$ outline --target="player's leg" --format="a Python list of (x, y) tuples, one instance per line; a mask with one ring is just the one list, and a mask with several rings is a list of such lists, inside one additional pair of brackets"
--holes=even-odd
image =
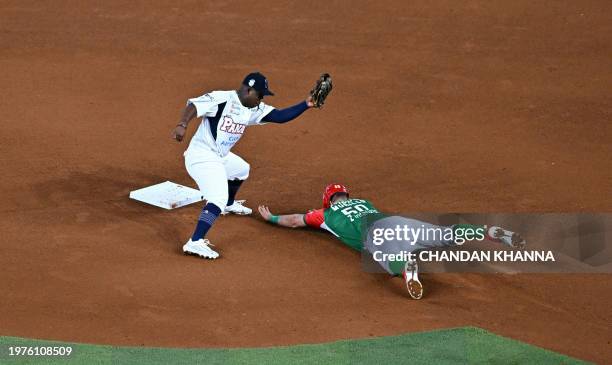
[[(465, 242), (466, 238), (476, 239), (480, 237), (504, 243), (512, 247), (523, 247), (525, 242), (520, 236), (515, 233), (495, 226), (489, 227), (481, 225), (463, 224), (457, 224), (450, 226), (440, 226), (414, 219), (397, 216), (392, 216), (374, 222), (368, 230), (368, 236), (363, 247), (375, 257), (388, 257), (392, 255), (404, 254), (409, 260), (388, 260), (377, 261), (390, 275), (403, 275), (406, 283), (407, 289), (412, 298), (418, 299), (422, 296), (423, 288), (418, 276), (418, 264), (416, 255), (420, 250), (450, 247)], [(385, 239), (381, 245), (374, 245), (374, 229), (384, 230), (390, 229), (394, 232), (392, 239)], [(373, 255), (376, 251), (380, 251), (377, 255)]]
[[(368, 229), (368, 235), (364, 247), (372, 254), (379, 250), (378, 257), (390, 257), (387, 255), (394, 255), (403, 254), (406, 256), (413, 254), (420, 250), (451, 246), (455, 245), (452, 235), (452, 227), (448, 227), (440, 226), (414, 219), (397, 216), (391, 216), (375, 221)], [(403, 273), (406, 260), (386, 260), (378, 262), (387, 272), (393, 275), (400, 275)], [(376, 231), (378, 234), (378, 239), (385, 238), (379, 245), (375, 244)], [(382, 234), (387, 231), (387, 236)]]
[[(416, 255), (419, 250), (440, 247), (451, 246), (455, 244), (452, 238), (452, 228), (440, 226), (418, 220), (397, 216), (393, 216), (375, 221), (368, 230), (368, 236), (364, 245), (365, 249), (369, 251), (384, 270), (390, 274), (403, 276), (408, 293), (414, 299), (421, 299), (424, 291), (423, 286), (419, 278), (419, 267)], [(382, 237), (381, 233), (390, 230), (393, 234), (386, 236), (383, 242), (378, 245), (375, 244), (375, 236)], [(444, 232), (449, 232), (445, 237)]]
[[(464, 224), (457, 224), (449, 226), (441, 226), (409, 218), (399, 217), (388, 217), (394, 220), (385, 222), (385, 227), (396, 227), (407, 228), (408, 236), (409, 240), (404, 239), (400, 241), (392, 241), (386, 249), (391, 253), (403, 251), (416, 254), (419, 250), (450, 247), (460, 245), (471, 240), (479, 240), (488, 239), (496, 242), (500, 242), (511, 247), (516, 247), (521, 248), (526, 244), (520, 235), (496, 226), (488, 227), (484, 225)], [(391, 262), (388, 271), (395, 274), (403, 271), (405, 274), (405, 268), (402, 262)]]
[[(416, 229), (420, 228), (422, 232), (426, 232), (423, 236), (415, 234), (415, 242), (411, 251), (416, 254), (420, 250), (430, 248), (449, 247), (454, 246), (469, 239), (481, 239), (485, 238), (506, 244), (512, 247), (524, 247), (525, 242), (520, 236), (513, 232), (505, 230), (499, 227), (488, 227), (483, 225), (461, 224), (457, 224), (447, 227), (434, 225), (432, 224), (411, 219), (406, 219), (406, 223)], [(405, 262), (402, 269), (401, 262), (391, 262), (389, 266), (390, 271), (396, 273), (401, 269), (407, 290), (412, 298), (417, 299), (421, 299), (423, 292), (423, 287), (418, 277), (418, 260), (415, 258)], [(441, 231), (443, 236), (437, 238), (434, 236)], [(427, 232), (434, 234), (431, 238)]]
[(204, 198), (207, 202), (201, 212), (193, 234), (190, 240), (184, 245), (183, 249), (185, 253), (192, 254), (207, 258), (216, 258), (220, 255), (209, 247), (210, 243), (205, 236), (225, 207), (228, 195), (227, 178), (224, 165), (220, 159), (213, 159), (206, 161), (201, 161), (193, 162), (186, 158), (186, 165), (188, 173), (196, 182)]
[[(398, 225), (405, 223), (403, 217), (388, 217), (376, 221), (370, 225), (364, 244), (364, 248), (383, 269), (391, 275), (402, 275), (409, 295), (414, 299), (421, 299), (423, 294), (423, 287), (418, 276), (418, 262), (409, 256), (413, 251), (413, 247), (406, 247), (405, 241), (396, 239), (386, 239), (382, 243), (375, 238), (381, 239), (382, 230), (389, 228), (393, 228)], [(393, 254), (393, 260), (388, 256)]]
[(249, 177), (250, 166), (247, 162), (237, 155), (231, 152), (223, 159), (227, 176), (228, 196), (226, 207), (222, 213), (223, 214), (231, 213), (241, 215), (247, 215), (252, 213), (251, 209), (244, 206), (241, 202), (237, 202), (235, 199), (237, 193), (243, 183)]

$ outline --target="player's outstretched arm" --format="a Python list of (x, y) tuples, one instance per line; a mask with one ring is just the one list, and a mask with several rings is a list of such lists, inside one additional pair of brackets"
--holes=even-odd
[(279, 215), (277, 216), (272, 214), (267, 206), (262, 205), (258, 206), (258, 210), (263, 219), (271, 223), (286, 227), (295, 228), (300, 227), (304, 227), (307, 225), (304, 221), (304, 215), (302, 214)]
[(262, 119), (265, 122), (278, 123), (280, 124), (288, 122), (296, 118), (312, 106), (312, 102), (308, 99), (293, 106), (283, 109), (274, 109), (269, 113)]
[(172, 138), (180, 142), (183, 138), (186, 132), (187, 127), (189, 123), (192, 119), (196, 117), (197, 113), (196, 107), (190, 102), (185, 108), (179, 121), (172, 133)]

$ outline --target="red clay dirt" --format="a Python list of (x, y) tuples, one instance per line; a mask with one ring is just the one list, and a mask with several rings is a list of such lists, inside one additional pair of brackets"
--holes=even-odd
[(251, 164), (252, 174), (239, 195), (253, 207), (264, 202), (278, 213), (300, 212), (319, 206), (322, 187), (333, 180), (348, 184), (356, 196), (368, 198), (384, 211), (491, 212), (610, 212), (612, 191), (612, 102), (609, 95), (612, 82), (611, 2), (448, 1), (350, 3), (345, 1), (307, 2), (173, 2), (152, 6), (150, 2), (5, 1), (0, 4), (0, 66), (2, 137), (0, 146), (2, 206), (0, 335), (119, 345), (190, 347), (266, 346), (310, 343), (471, 325), (569, 355), (602, 363), (611, 361), (612, 284), (610, 275), (565, 275), (423, 274), (426, 296), (422, 301), (408, 300), (400, 279), (362, 272), (359, 256), (323, 232), (280, 229), (253, 217), (222, 217), (209, 235), (223, 256), (213, 263), (181, 255), (181, 244), (190, 236), (200, 206), (167, 211), (128, 200), (128, 191), (167, 180), (194, 186), (183, 167), (182, 152), (187, 145), (174, 142), (169, 137), (186, 99), (212, 89), (234, 89), (250, 70), (264, 71), (276, 96), (267, 101), (282, 108), (303, 99), (321, 71), (332, 73), (336, 85), (323, 110), (312, 110), (293, 123), (250, 128), (235, 150)]

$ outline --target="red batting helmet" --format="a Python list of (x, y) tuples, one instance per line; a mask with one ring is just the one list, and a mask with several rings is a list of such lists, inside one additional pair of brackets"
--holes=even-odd
[(331, 199), (335, 193), (345, 193), (348, 197), (349, 192), (347, 187), (341, 184), (329, 184), (325, 189), (324, 193), (323, 194), (323, 207), (325, 208), (329, 208), (330, 206)]

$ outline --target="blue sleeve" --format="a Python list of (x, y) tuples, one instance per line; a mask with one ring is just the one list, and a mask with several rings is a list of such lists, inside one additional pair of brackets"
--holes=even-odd
[(291, 107), (286, 108), (281, 110), (274, 109), (266, 115), (262, 120), (266, 122), (279, 123), (285, 123), (290, 121), (294, 119), (303, 113), (303, 112), (309, 108), (305, 100)]

